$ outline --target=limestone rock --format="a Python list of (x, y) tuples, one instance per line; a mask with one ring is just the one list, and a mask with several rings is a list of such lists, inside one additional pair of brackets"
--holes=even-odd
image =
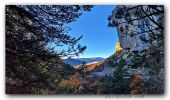
[[(110, 17), (110, 22), (109, 22), (112, 26), (116, 26), (116, 27), (118, 31), (118, 35), (121, 46), (123, 49), (124, 50), (128, 50), (132, 52), (142, 52), (144, 50), (148, 49), (149, 45), (148, 40), (149, 42), (149, 33), (138, 34), (140, 31), (141, 33), (141, 28), (135, 25), (137, 25), (142, 22), (140, 20), (136, 20), (131, 24), (127, 23), (125, 15), (121, 15), (121, 17), (120, 18), (116, 18), (118, 17), (116, 13), (118, 12), (115, 12), (119, 9), (124, 9), (124, 7), (128, 8), (129, 7), (133, 7), (131, 6), (124, 6), (120, 5), (122, 6), (117, 6), (113, 13), (112, 14), (111, 19)], [(114, 24), (117, 23), (119, 24)]]

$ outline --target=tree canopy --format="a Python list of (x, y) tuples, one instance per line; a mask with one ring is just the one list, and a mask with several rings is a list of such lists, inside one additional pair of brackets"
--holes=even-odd
[[(29, 84), (28, 89), (33, 87), (36, 89), (35, 85), (42, 84), (52, 79), (54, 84), (54, 78), (60, 77), (58, 73), (62, 68), (62, 62), (60, 59), (61, 57), (72, 56), (77, 56), (85, 50), (87, 46), (82, 46), (77, 42), (83, 37), (75, 38), (66, 33), (71, 29), (65, 25), (76, 20), (84, 11), (89, 11), (93, 6), (89, 6), (83, 5), (85, 6), (73, 5), (64, 5), (62, 6), (56, 5), (8, 5), (6, 7), (6, 25), (5, 29), (6, 39), (6, 48), (5, 46), (6, 52), (6, 84), (9, 88), (6, 91), (9, 93), (15, 92), (13, 89), (19, 86), (16, 80), (20, 80), (21, 87), (23, 88)], [(30, 89), (26, 92), (32, 91)], [(19, 93), (25, 93), (24, 91)]]

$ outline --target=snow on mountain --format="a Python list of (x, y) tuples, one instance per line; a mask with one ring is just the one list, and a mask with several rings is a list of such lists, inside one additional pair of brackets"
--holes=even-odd
[(79, 65), (83, 63), (84, 62), (76, 59), (73, 59), (69, 58), (71, 59), (66, 59), (62, 60), (65, 61), (63, 62), (72, 66), (76, 66)]
[(82, 64), (86, 64), (86, 65), (99, 62), (103, 61), (106, 59), (99, 57), (94, 57), (92, 58), (75, 58), (63, 59), (63, 61), (67, 64), (69, 64), (73, 66), (77, 66)]

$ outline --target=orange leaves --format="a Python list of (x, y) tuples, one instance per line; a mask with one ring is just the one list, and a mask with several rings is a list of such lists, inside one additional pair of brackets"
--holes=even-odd
[(136, 73), (138, 74), (135, 74), (135, 78), (131, 81), (130, 86), (131, 90), (131, 94), (134, 95), (139, 94), (144, 92), (144, 83), (142, 79), (142, 75), (141, 77), (140, 73)]
[(82, 70), (84, 72), (89, 72), (95, 69), (96, 68), (101, 67), (101, 65), (102, 65), (106, 62), (101, 61), (101, 62), (90, 63), (83, 66), (77, 66), (76, 70), (77, 69)]
[(78, 89), (83, 79), (79, 73), (76, 73), (76, 74), (72, 76), (69, 80), (62, 79), (59, 85), (62, 86), (66, 87), (70, 87), (74, 89)]

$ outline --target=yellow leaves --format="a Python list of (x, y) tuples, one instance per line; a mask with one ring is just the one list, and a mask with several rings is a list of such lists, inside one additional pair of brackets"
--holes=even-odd
[(59, 86), (70, 87), (74, 89), (78, 89), (83, 79), (80, 75), (81, 74), (76, 73), (76, 74), (72, 76), (69, 80), (62, 79), (59, 84)]
[(69, 81), (67, 80), (62, 79), (59, 84), (61, 86), (69, 86)]
[(66, 80), (62, 79), (59, 85), (65, 87), (70, 87), (76, 89), (78, 87), (79, 87), (80, 84), (78, 80), (75, 79), (71, 80)]
[(120, 45), (120, 42), (117, 42), (116, 45), (116, 54), (120, 54), (122, 51), (122, 49)]
[(74, 80), (70, 80), (70, 83), (74, 89), (76, 89), (80, 86), (80, 82), (79, 79), (72, 79)]

